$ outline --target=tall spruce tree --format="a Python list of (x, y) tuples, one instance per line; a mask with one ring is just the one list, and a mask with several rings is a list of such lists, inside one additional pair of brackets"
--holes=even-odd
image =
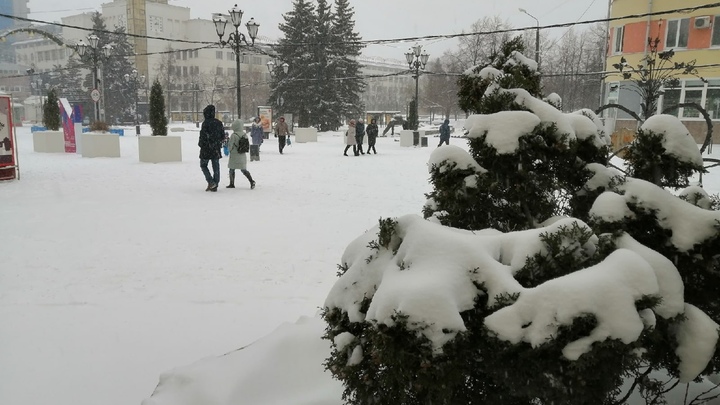
[[(310, 85), (316, 77), (316, 66), (313, 53), (308, 51), (308, 45), (313, 42), (314, 25), (315, 21), (314, 6), (308, 0), (294, 0), (292, 10), (282, 15), (284, 22), (278, 25), (284, 36), (279, 39), (275, 51), (282, 62), (290, 65), (290, 71), (286, 76), (280, 67), (276, 66), (277, 74), (273, 76), (270, 86), (271, 90), (269, 101), (275, 112), (293, 112), (300, 127), (307, 127), (312, 125), (309, 112), (314, 109), (315, 89)], [(278, 101), (283, 100), (282, 106)]]
[[(134, 101), (134, 96), (124, 79), (124, 75), (131, 73), (133, 65), (128, 58), (135, 54), (127, 39), (125, 28), (118, 26), (113, 30), (109, 30), (101, 13), (96, 12), (92, 15), (93, 27), (93, 34), (99, 37), (98, 47), (101, 48), (106, 45), (112, 45), (113, 49), (109, 58), (101, 57), (98, 64), (99, 76), (98, 88), (105, 94), (105, 120), (110, 123), (123, 120), (130, 117)], [(93, 53), (92, 49), (88, 49), (84, 56), (79, 58), (90, 71), (86, 76), (82, 86), (87, 89), (95, 88), (92, 83)], [(98, 54), (102, 56), (102, 49), (98, 49)]]
[(360, 42), (362, 38), (355, 30), (354, 11), (347, 0), (335, 0), (335, 16), (332, 29), (333, 53), (336, 57), (335, 64), (336, 82), (332, 84), (336, 87), (339, 97), (337, 105), (339, 116), (354, 117), (362, 117), (365, 109), (361, 99), (361, 95), (366, 87), (366, 82), (360, 75), (361, 64), (358, 59), (364, 46)]
[(316, 21), (315, 26), (314, 39), (312, 47), (316, 64), (316, 76), (312, 86), (315, 90), (315, 108), (311, 113), (311, 121), (322, 131), (335, 130), (341, 123), (341, 118), (338, 107), (339, 95), (335, 80), (336, 75), (337, 57), (336, 50), (328, 44), (328, 39), (332, 37), (332, 23), (335, 17), (327, 0), (318, 0), (315, 13)]

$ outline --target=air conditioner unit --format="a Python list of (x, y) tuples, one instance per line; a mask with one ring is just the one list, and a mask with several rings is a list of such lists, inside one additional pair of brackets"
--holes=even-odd
[(712, 23), (711, 24), (710, 16), (705, 16), (701, 17), (696, 17), (694, 21), (694, 27), (697, 29), (703, 29), (711, 27)]

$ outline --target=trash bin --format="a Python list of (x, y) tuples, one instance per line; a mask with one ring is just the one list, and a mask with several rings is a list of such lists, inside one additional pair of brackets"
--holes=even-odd
[(414, 131), (413, 134), (413, 146), (418, 146), (420, 143), (420, 135), (418, 131)]
[(422, 147), (428, 147), (428, 137), (426, 136), (424, 136), (419, 139), (421, 140), (420, 145)]
[(259, 149), (260, 145), (250, 145), (250, 160), (253, 161), (258, 161), (260, 160), (259, 153)]

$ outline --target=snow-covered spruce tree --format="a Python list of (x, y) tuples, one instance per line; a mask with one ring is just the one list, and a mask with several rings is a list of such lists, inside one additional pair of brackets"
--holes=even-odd
[(688, 178), (696, 172), (704, 173), (703, 160), (695, 141), (687, 129), (678, 118), (670, 115), (654, 115), (647, 119), (639, 129), (636, 138), (628, 147), (624, 157), (628, 166), (628, 175), (637, 178), (649, 181), (661, 187), (681, 188), (689, 185)]
[(46, 102), (44, 106), (43, 115), (43, 122), (47, 129), (52, 131), (56, 131), (61, 127), (61, 122), (60, 109), (58, 103), (58, 98), (55, 89), (50, 89), (47, 94), (47, 98)]
[(165, 113), (165, 103), (161, 85), (158, 79), (156, 79), (151, 88), (149, 111), (149, 122), (152, 129), (152, 135), (167, 135), (167, 126), (168, 122)]
[[(324, 317), (328, 324), (326, 338), (332, 341), (332, 353), (325, 366), (345, 385), (344, 400), (351, 404), (600, 404), (623, 403), (625, 392), (620, 388), (624, 378), (641, 370), (649, 356), (656, 356), (664, 367), (678, 374), (685, 383), (704, 371), (714, 354), (718, 325), (700, 311), (684, 304), (682, 282), (672, 262), (627, 236), (613, 240), (609, 234), (600, 238), (580, 220), (564, 219), (539, 229), (505, 233), (489, 230), (481, 232), (458, 230), (411, 215), (395, 219), (381, 220), (380, 225), (352, 242), (342, 256), (341, 277), (326, 299)], [(647, 384), (641, 387), (649, 392), (653, 387)]]
[[(326, 338), (332, 341), (332, 352), (325, 365), (345, 385), (344, 398), (350, 404), (390, 403), (407, 404), (625, 404), (632, 398), (660, 404), (667, 389), (652, 373), (675, 376), (683, 383), (717, 370), (718, 317), (715, 306), (718, 241), (720, 225), (719, 213), (703, 210), (643, 180), (628, 178), (604, 165), (607, 140), (594, 116), (585, 110), (566, 115), (522, 89), (501, 87), (497, 80), (505, 76), (496, 68), (486, 67), (475, 72), (487, 82), (485, 103), (501, 110), (467, 119), (470, 153), (450, 145), (434, 150), (429, 163), (434, 190), (425, 209), (426, 221), (414, 215), (385, 220), (347, 246), (340, 265), (340, 278), (325, 301)], [(549, 217), (549, 210), (587, 219)], [(697, 292), (703, 279), (714, 283)], [(527, 64), (522, 55), (514, 54), (514, 61)], [(678, 271), (692, 255), (695, 261)], [(706, 271), (696, 271), (695, 265), (706, 265)]]
[[(469, 160), (458, 167), (449, 167), (440, 163), (445, 160), (444, 152), (438, 151), (432, 164), (430, 180), (434, 187), (433, 191), (427, 194), (428, 200), (423, 212), (426, 218), (433, 217), (442, 224), (465, 229), (493, 228), (503, 231), (529, 229), (556, 215), (587, 216), (593, 195), (579, 192), (591, 174), (585, 167), (588, 163), (606, 164), (609, 142), (597, 117), (589, 109), (570, 114), (564, 114), (551, 105), (534, 97), (523, 85), (535, 92), (539, 90), (539, 77), (536, 71), (537, 64), (524, 56), (515, 49), (522, 46), (516, 39), (502, 47), (504, 53), (496, 57), (493, 65), (473, 68), (460, 79), (464, 87), (473, 83), (484, 90), (484, 94), (478, 102), (466, 100), (462, 104), (480, 109), (478, 115), (471, 115), (466, 121), (470, 150)], [(457, 154), (452, 150), (446, 150), (451, 154)]]

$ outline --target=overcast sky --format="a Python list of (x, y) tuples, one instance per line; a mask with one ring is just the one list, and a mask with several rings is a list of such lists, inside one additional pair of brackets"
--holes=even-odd
[[(399, 0), (350, 0), (355, 12), (356, 29), (364, 40), (400, 38), (459, 33), (464, 30), (468, 31), (474, 22), (486, 16), (498, 15), (515, 27), (535, 26), (535, 20), (517, 10), (522, 7), (538, 19), (541, 25), (545, 25), (606, 17), (608, 1), (604, 0)], [(282, 21), (282, 14), (292, 10), (292, 0), (265, 0), (261, 1), (239, 1), (238, 5), (244, 12), (244, 22), (253, 16), (260, 25), (260, 34), (273, 38), (281, 36), (277, 25)], [(47, 21), (58, 21), (63, 16), (100, 10), (100, 5), (108, 2), (99, 0), (65, 0), (61, 2), (50, 2), (46, 0), (30, 0), (29, 5), (31, 13), (30, 18)], [(168, 4), (191, 8), (191, 17), (210, 19), (213, 12), (226, 12), (236, 3), (231, 0), (170, 0)], [(371, 46), (365, 49), (364, 55), (405, 60), (403, 55), (414, 41)], [(420, 42), (434, 58), (441, 55), (445, 49), (455, 48), (456, 40), (445, 39)], [(561, 35), (563, 30), (552, 31), (553, 36)]]

